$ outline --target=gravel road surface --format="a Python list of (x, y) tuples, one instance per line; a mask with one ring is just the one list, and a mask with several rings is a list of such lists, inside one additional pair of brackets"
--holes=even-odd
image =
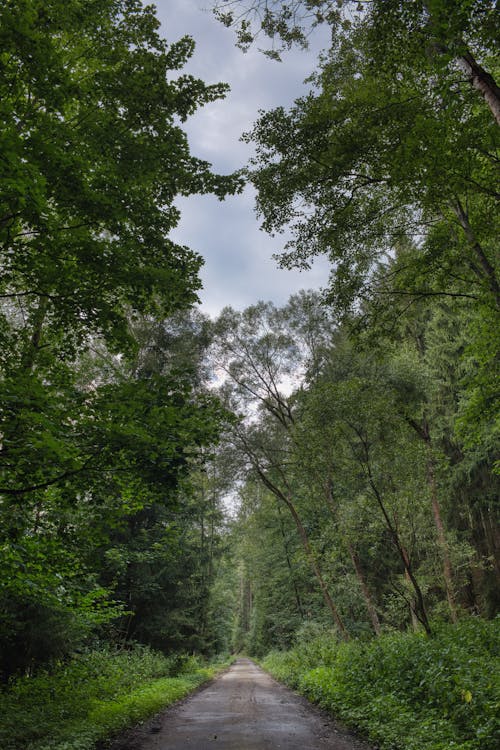
[(299, 696), (275, 681), (266, 673), (248, 659), (238, 659), (228, 671), (204, 688), (143, 725), (125, 734), (114, 743), (111, 750), (324, 750), (370, 750), (369, 746), (353, 736)]

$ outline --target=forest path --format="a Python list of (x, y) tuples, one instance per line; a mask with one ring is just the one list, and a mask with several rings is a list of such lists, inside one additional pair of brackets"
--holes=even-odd
[(249, 659), (239, 659), (222, 676), (179, 704), (167, 710), (144, 725), (129, 732), (112, 745), (112, 750), (273, 750), (280, 748), (286, 750), (370, 750), (368, 746), (337, 725), (304, 699), (278, 683)]

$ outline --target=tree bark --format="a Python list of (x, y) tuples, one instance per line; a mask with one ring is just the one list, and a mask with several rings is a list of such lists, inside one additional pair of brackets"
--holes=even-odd
[(500, 581), (500, 559), (499, 555), (500, 547), (500, 529), (490, 509), (486, 511), (481, 505), (479, 508), (479, 514), (481, 519), (486, 547), (492, 560), (497, 580)]
[(303, 547), (307, 558), (317, 580), (325, 602), (340, 633), (341, 637), (345, 640), (349, 640), (349, 635), (341, 618), (330, 594), (309, 541), (307, 534), (299, 515), (290, 497), (283, 492), (267, 477), (265, 473), (258, 464), (254, 463), (255, 468), (264, 485), (280, 500), (284, 503), (290, 512), (295, 523)]
[(497, 123), (500, 125), (500, 89), (492, 75), (488, 72), (478, 63), (470, 52), (467, 51), (457, 59), (458, 64), (468, 77), (471, 84), (484, 98)]
[(348, 542), (348, 549), (355, 572), (359, 582), (374, 631), (378, 637), (381, 632), (381, 627), (379, 618), (369, 589), (361, 567), (358, 555), (352, 545)]
[[(360, 586), (365, 603), (375, 634), (380, 636), (381, 628), (380, 621), (368, 586), (360, 563), (359, 557), (352, 544), (347, 541), (347, 546), (354, 570)], [(334, 521), (337, 521), (336, 516), (332, 493), (332, 482), (329, 478), (326, 488), (326, 494), (327, 504), (331, 515)]]
[(450, 611), (450, 615), (453, 622), (457, 622), (457, 611), (454, 593), (452, 565), (442, 519), (436, 484), (434, 461), (432, 455), (432, 449), (429, 438), (427, 446), (428, 453), (427, 466), (428, 483), (430, 488), (432, 508), (438, 539), (438, 543), (443, 559), (443, 572), (448, 603)]
[(297, 583), (293, 574), (293, 570), (289, 555), (289, 551), (282, 519), (281, 506), (279, 501), (277, 498), (277, 506), (279, 519), (280, 531), (281, 532), (287, 565), (289, 572), (290, 578), (294, 591), (296, 606), (301, 618), (304, 619), (304, 612), (297, 585)]
[(457, 607), (454, 593), (453, 574), (452, 565), (444, 525), (442, 518), (435, 473), (435, 464), (432, 452), (432, 443), (429, 424), (426, 417), (424, 416), (421, 425), (410, 418), (406, 418), (407, 423), (411, 426), (426, 445), (427, 455), (427, 482), (431, 497), (431, 503), (434, 521), (436, 529), (438, 544), (441, 553), (443, 564), (443, 575), (445, 583), (446, 593), (451, 618), (453, 622), (457, 622)]
[[(428, 636), (433, 634), (430, 625), (427, 615), (422, 591), (414, 574), (409, 556), (400, 539), (397, 529), (390, 518), (379, 491), (372, 476), (371, 468), (367, 455), (366, 466), (370, 486), (384, 517), (391, 538), (397, 550), (404, 567), (405, 575), (413, 587), (415, 594), (415, 606), (414, 611), (416, 616), (423, 626)], [(365, 445), (365, 451), (367, 450)]]
[(478, 240), (470, 223), (468, 216), (459, 199), (457, 199), (451, 202), (451, 207), (457, 218), (459, 223), (463, 230), (468, 243), (476, 256), (481, 270), (479, 275), (483, 278), (486, 278), (490, 290), (494, 298), (497, 308), (500, 308), (500, 284), (497, 278), (495, 270), (485, 253), (483, 248)]
[[(412, 625), (414, 632), (418, 631), (419, 627), (419, 621), (417, 616), (415, 607), (413, 602), (410, 599), (409, 604), (409, 608)], [(402, 552), (404, 556), (406, 562), (405, 571), (405, 578), (407, 582), (411, 585), (411, 580), (408, 571), (408, 567), (410, 564), (410, 560), (408, 552), (406, 547), (402, 546)]]

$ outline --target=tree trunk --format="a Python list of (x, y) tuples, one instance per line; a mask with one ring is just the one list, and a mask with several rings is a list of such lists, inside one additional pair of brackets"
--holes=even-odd
[(500, 559), (499, 555), (500, 547), (500, 529), (496, 521), (491, 510), (486, 510), (481, 506), (479, 506), (479, 512), (484, 532), (484, 536), (486, 548), (492, 560), (497, 580), (500, 581)]
[(494, 298), (497, 308), (500, 308), (500, 284), (496, 276), (495, 270), (490, 262), (477, 238), (471, 225), (468, 216), (459, 199), (455, 199), (450, 205), (458, 220), (458, 221), (464, 232), (465, 236), (479, 263), (481, 270), (477, 269), (477, 273), (482, 279), (486, 278), (490, 290)]
[[(419, 627), (419, 621), (417, 616), (415, 607), (414, 603), (410, 599), (409, 604), (409, 608), (412, 625), (414, 632), (418, 631)], [(410, 564), (410, 560), (408, 552), (406, 548), (402, 545), (402, 550), (404, 557), (406, 561), (405, 572), (405, 578), (408, 584), (411, 585), (411, 579), (408, 572), (408, 567)]]
[(276, 497), (284, 503), (290, 512), (294, 521), (307, 558), (320, 587), (325, 602), (340, 633), (341, 637), (345, 640), (349, 640), (349, 634), (336, 608), (323, 577), (315, 556), (308, 539), (307, 533), (303, 525), (296, 509), (290, 497), (281, 491), (265, 474), (258, 464), (254, 463), (255, 468), (263, 483)]
[(381, 631), (380, 621), (367, 584), (358, 556), (352, 545), (348, 542), (348, 550), (359, 582), (374, 631), (376, 635), (380, 635)]
[(471, 53), (468, 51), (457, 59), (458, 64), (468, 77), (472, 86), (481, 93), (492, 113), (497, 123), (500, 125), (500, 89), (492, 75), (479, 65)]
[(434, 461), (432, 455), (432, 449), (429, 436), (427, 467), (428, 482), (430, 489), (433, 514), (438, 538), (438, 543), (443, 559), (443, 573), (448, 603), (450, 611), (450, 615), (453, 622), (457, 622), (457, 610), (454, 592), (452, 566), (441, 513), (436, 484)]
[(443, 563), (443, 574), (445, 585), (447, 599), (450, 611), (450, 615), (453, 622), (457, 622), (457, 607), (454, 592), (453, 576), (452, 565), (441, 512), (435, 473), (435, 464), (432, 449), (432, 443), (429, 424), (425, 415), (420, 424), (410, 418), (405, 419), (426, 445), (427, 455), (427, 482), (431, 497), (431, 502), (438, 543)]
[(391, 521), (377, 487), (373, 479), (370, 465), (367, 460), (367, 469), (370, 485), (384, 517), (388, 530), (402, 562), (407, 579), (411, 584), (415, 593), (415, 606), (414, 611), (416, 616), (423, 626), (428, 636), (433, 634), (430, 625), (427, 615), (423, 595), (417, 580), (413, 572), (410, 559), (408, 554), (400, 539), (397, 529)]
[(277, 498), (277, 505), (281, 536), (282, 534), (283, 543), (287, 565), (289, 572), (290, 578), (294, 591), (296, 606), (301, 618), (304, 619), (304, 612), (297, 585), (295, 578), (293, 574), (293, 570), (289, 555), (288, 544), (286, 538), (281, 511), (281, 506), (279, 501)]
[(332, 617), (342, 636), (347, 641), (349, 637), (347, 631), (330, 595), (328, 588), (324, 580), (315, 556), (311, 547), (305, 530), (293, 504), (288, 500), (287, 505), (293, 517), (303, 545), (305, 552), (317, 579), (325, 601), (331, 613)]
[[(380, 636), (381, 628), (377, 612), (360, 563), (359, 558), (352, 544), (348, 541), (347, 546), (354, 570), (360, 586), (365, 603), (375, 634)], [(327, 505), (334, 522), (337, 520), (336, 515), (332, 492), (332, 481), (329, 477), (326, 487), (326, 495)]]

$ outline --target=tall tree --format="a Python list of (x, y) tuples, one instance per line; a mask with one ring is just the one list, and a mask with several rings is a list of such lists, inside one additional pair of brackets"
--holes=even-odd
[(488, 51), (493, 52), (498, 38), (498, 11), (495, 1), (486, 0), (359, 0), (213, 0), (214, 15), (225, 25), (236, 28), (239, 46), (246, 49), (261, 32), (273, 40), (273, 48), (264, 52), (275, 59), (280, 59), (280, 52), (296, 44), (306, 48), (311, 30), (322, 24), (328, 24), (335, 34), (350, 28), (352, 22), (362, 20), (368, 23), (371, 33), (372, 47), (376, 63), (385, 66), (406, 56), (418, 66), (423, 56), (431, 57), (435, 68), (441, 75), (451, 60), (467, 77), (469, 82), (483, 98), (496, 120), (500, 125), (500, 89), (490, 69), (485, 69), (478, 60), (478, 56), (488, 58)]
[[(230, 377), (223, 388), (232, 408), (240, 413), (240, 422), (233, 429), (233, 445), (255, 476), (276, 498), (292, 516), (307, 559), (315, 576), (332, 618), (343, 638), (348, 638), (348, 633), (337, 607), (332, 597), (294, 498), (293, 477), (289, 474), (287, 457), (295, 418), (292, 401), (285, 395), (290, 379), (297, 375), (304, 358), (299, 338), (292, 335), (283, 310), (278, 310), (270, 303), (258, 303), (239, 314), (228, 308), (224, 310), (215, 325), (216, 335), (214, 353), (218, 365)], [(264, 414), (258, 426), (251, 423), (251, 412), (256, 410)]]
[[(208, 164), (192, 156), (179, 121), (184, 121), (196, 108), (225, 94), (225, 85), (210, 86), (178, 71), (193, 52), (194, 42), (186, 37), (170, 46), (160, 38), (154, 10), (134, 0), (100, 0), (83, 8), (80, 2), (19, 2), (11, 0), (0, 9), (2, 56), (0, 136), (4, 177), (0, 197), (0, 228), (2, 323), (0, 327), (4, 397), (11, 428), (3, 430), (3, 456), (10, 452), (11, 459), (2, 463), (8, 472), (15, 463), (13, 455), (23, 443), (21, 408), (25, 395), (67, 376), (60, 373), (92, 333), (103, 336), (111, 348), (125, 347), (129, 341), (128, 324), (129, 309), (164, 316), (193, 302), (200, 283), (197, 274), (202, 259), (194, 252), (167, 239), (179, 216), (174, 197), (199, 192), (214, 192), (220, 197), (237, 186), (235, 180), (213, 175)], [(65, 468), (32, 456), (30, 463), (45, 475), (33, 482), (25, 471), (12, 488), (3, 482), (5, 493), (56, 479)]]
[(496, 4), (489, 1), (363, 2), (316, 0), (249, 3), (243, 0), (216, 3), (216, 12), (227, 25), (239, 25), (249, 41), (256, 30), (289, 44), (307, 44), (307, 26), (329, 23), (333, 41), (314, 79), (317, 91), (298, 101), (288, 114), (282, 108), (263, 114), (248, 137), (257, 144), (258, 153), (248, 174), (258, 189), (258, 209), (269, 232), (281, 231), (288, 224), (295, 235), (282, 256), (283, 266), (306, 266), (313, 255), (323, 252), (332, 259), (332, 298), (342, 310), (355, 300), (374, 293), (374, 275), (380, 262), (385, 270), (387, 256), (397, 254), (404, 238), (418, 239), (420, 252), (402, 263), (391, 280), (402, 296), (449, 294), (487, 298), (499, 311), (500, 287), (495, 240), (498, 194), (497, 152), (500, 133), (491, 115), (500, 116), (500, 89), (493, 78), (499, 19)]
[[(110, 543), (112, 530), (143, 517), (151, 544), (158, 543), (166, 505), (173, 510), (191, 458), (216, 438), (222, 413), (214, 399), (200, 393), (201, 371), (197, 358), (178, 357), (177, 367), (153, 367), (139, 356), (131, 371), (130, 364), (143, 343), (136, 333), (142, 320), (163, 320), (195, 302), (201, 256), (171, 241), (168, 235), (179, 220), (176, 196), (210, 192), (220, 197), (238, 189), (238, 180), (213, 174), (209, 164), (192, 156), (182, 124), (197, 108), (226, 94), (225, 84), (208, 85), (181, 71), (195, 47), (189, 36), (170, 44), (161, 38), (154, 8), (135, 0), (93, 0), (85, 5), (77, 0), (9, 0), (0, 7), (0, 175), (0, 375), (2, 568), (2, 645), (5, 653), (17, 654), (18, 663), (1, 663), (7, 672), (67, 650), (95, 626), (117, 579), (100, 580), (97, 549)], [(169, 347), (167, 326), (163, 325), (162, 353)], [(100, 367), (83, 353), (98, 350)], [(50, 638), (52, 623), (60, 621), (62, 627)], [(170, 340), (180, 322), (171, 321)], [(198, 338), (193, 320), (191, 341)], [(137, 556), (144, 552), (138, 540)]]
[[(395, 81), (373, 65), (367, 46), (364, 26), (355, 29), (326, 57), (316, 81), (319, 90), (298, 101), (288, 113), (282, 108), (263, 114), (247, 137), (257, 145), (257, 154), (248, 173), (258, 192), (258, 209), (269, 232), (278, 232), (289, 226), (293, 234), (280, 261), (285, 267), (306, 267), (314, 255), (324, 253), (333, 261), (330, 300), (342, 312), (365, 300), (392, 292), (392, 297), (414, 298), (438, 295), (480, 299), (498, 308), (500, 299), (495, 251), (496, 202), (498, 197), (495, 155), (500, 132), (477, 107), (467, 91), (444, 101), (441, 90), (418, 71), (403, 71), (401, 80)], [(394, 268), (387, 261), (394, 255), (401, 260)], [(411, 253), (405, 249), (414, 242)]]

